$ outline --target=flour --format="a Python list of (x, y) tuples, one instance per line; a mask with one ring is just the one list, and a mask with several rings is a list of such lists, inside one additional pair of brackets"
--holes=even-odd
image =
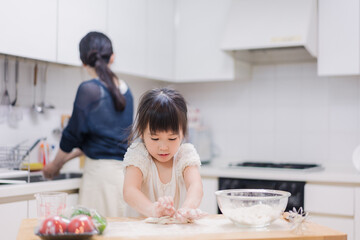
[(279, 210), (268, 205), (263, 204), (260, 204), (249, 207), (243, 207), (235, 209), (231, 208), (226, 208), (226, 206), (222, 208), (223, 214), (228, 217), (235, 222), (241, 224), (241, 225), (256, 226), (263, 226), (268, 224), (279, 217), (281, 213)]
[(183, 224), (192, 223), (193, 221), (189, 219), (186, 219), (186, 222), (182, 222), (178, 219), (174, 217), (166, 216), (157, 218), (153, 217), (149, 217), (144, 220), (144, 222), (148, 223), (159, 224)]
[(232, 223), (229, 219), (220, 215), (216, 217), (205, 217), (188, 224), (150, 224), (143, 221), (119, 222), (108, 222), (108, 225), (103, 234), (103, 238), (120, 237), (130, 237), (134, 238), (141, 237), (151, 237), (157, 236), (161, 237), (172, 236), (193, 236), (197, 234), (225, 234), (233, 232), (247, 232), (252, 231), (256, 232), (273, 230), (280, 231), (288, 231), (292, 229), (292, 224), (284, 220), (279, 218), (269, 226), (265, 228), (240, 228)]

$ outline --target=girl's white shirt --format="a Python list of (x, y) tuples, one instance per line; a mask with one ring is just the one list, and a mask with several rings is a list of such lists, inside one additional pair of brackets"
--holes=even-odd
[[(186, 196), (186, 188), (183, 173), (186, 167), (191, 166), (200, 166), (201, 164), (200, 158), (194, 146), (188, 142), (181, 145), (177, 153), (175, 154), (173, 163), (171, 180), (167, 183), (162, 183), (159, 176), (157, 168), (143, 142), (135, 142), (129, 147), (124, 157), (124, 162), (125, 168), (132, 165), (140, 169), (143, 175), (142, 185), (141, 190), (152, 202), (156, 202), (160, 197), (167, 196), (172, 196), (174, 199), (174, 206), (177, 210), (183, 203)], [(129, 217), (137, 217), (144, 216), (128, 206), (125, 214)]]

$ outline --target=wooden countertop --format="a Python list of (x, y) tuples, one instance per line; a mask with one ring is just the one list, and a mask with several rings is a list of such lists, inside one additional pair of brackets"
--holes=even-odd
[[(291, 240), (347, 240), (346, 234), (340, 232), (318, 224), (310, 222), (306, 222), (306, 228), (300, 233), (290, 229), (272, 228), (257, 230), (242, 229), (237, 227), (221, 215), (211, 215), (203, 219), (202, 228), (198, 227), (202, 224), (191, 224), (159, 225), (144, 223), (141, 219), (125, 218), (108, 218), (108, 227), (103, 236), (97, 235), (92, 237), (91, 240), (123, 240), (146, 239), (150, 240), (167, 239), (186, 239), (190, 240), (217, 239), (223, 240), (227, 239), (258, 240), (268, 240), (272, 239)], [(37, 223), (37, 219), (24, 219), (20, 227), (17, 240), (39, 240), (40, 238), (33, 233)], [(168, 230), (162, 232), (159, 230)]]

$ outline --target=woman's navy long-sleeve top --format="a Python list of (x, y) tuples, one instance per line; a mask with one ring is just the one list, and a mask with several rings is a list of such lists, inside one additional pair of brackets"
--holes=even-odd
[[(94, 159), (112, 159), (123, 160), (123, 158), (128, 146), (128, 138), (133, 120), (133, 98), (130, 89), (126, 87), (122, 93), (126, 100), (126, 105), (124, 111), (116, 111), (113, 101), (109, 91), (104, 84), (104, 83), (97, 79), (92, 79), (81, 84), (78, 89), (74, 103), (72, 115), (66, 128), (64, 129), (60, 143), (60, 148), (65, 152), (71, 152), (73, 148), (79, 148), (84, 152), (87, 157)], [(123, 81), (121, 84), (127, 85)]]

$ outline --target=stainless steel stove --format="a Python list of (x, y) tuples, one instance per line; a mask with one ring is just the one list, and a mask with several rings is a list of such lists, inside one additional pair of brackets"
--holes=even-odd
[(259, 162), (248, 161), (244, 162), (230, 163), (229, 166), (231, 168), (239, 168), (243, 167), (256, 168), (263, 168), (282, 169), (289, 169), (298, 170), (317, 169), (317, 170), (322, 169), (320, 164), (312, 164), (292, 163), (284, 163), (264, 162)]

